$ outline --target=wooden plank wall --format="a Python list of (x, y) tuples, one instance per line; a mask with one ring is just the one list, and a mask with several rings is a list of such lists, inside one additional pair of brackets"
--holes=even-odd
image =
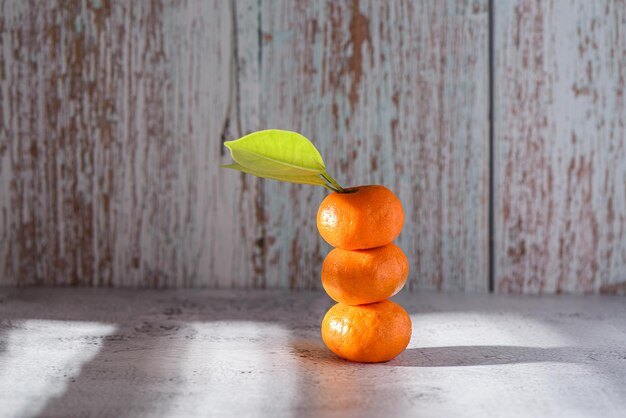
[[(395, 1), (355, 0), (300, 2), (284, 0), (93, 1), (31, 2), (0, 0), (0, 281), (1, 285), (173, 286), (318, 288), (321, 263), (329, 248), (317, 235), (314, 217), (324, 189), (265, 181), (216, 168), (229, 161), (221, 142), (261, 128), (275, 127), (300, 131), (315, 141), (334, 176), (347, 185), (382, 183), (396, 191), (404, 203), (408, 219), (399, 241), (411, 261), (410, 289), (486, 291), (492, 261), (495, 291), (522, 293), (583, 292), (626, 293), (626, 107), (624, 89), (626, 74), (626, 2), (570, 0), (492, 2), (491, 17), (488, 0)], [(493, 168), (493, 259), (488, 248), (490, 163)], [(493, 155), (489, 156), (489, 97), (493, 100)]]
[(9, 0), (0, 2), (1, 104), (0, 175), (0, 279), (4, 285), (165, 286), (252, 286), (263, 272), (255, 244), (260, 238), (259, 182), (251, 177), (235, 176), (216, 167), (228, 161), (221, 146), (223, 132), (230, 139), (251, 128), (238, 123), (235, 89), (234, 20), (230, 5), (222, 0), (178, 2), (140, 1), (104, 1), (26, 2)]
[(495, 233), (495, 271), (496, 289), (501, 292), (529, 293), (582, 292), (626, 293), (626, 1), (551, 1), (518, 0), (506, 2), (494, 2), (494, 94)]
[(355, 0), (318, 2), (267, 1), (102, 1), (28, 2), (5, 0), (0, 3), (0, 50), (2, 54), (0, 165), (0, 279), (3, 285), (181, 286), (318, 288), (322, 260), (329, 248), (317, 235), (314, 218), (325, 190), (263, 181), (215, 168), (228, 160), (220, 143), (256, 129), (274, 127), (298, 130), (311, 137), (325, 156), (333, 173), (346, 184), (385, 183), (399, 194), (406, 207), (407, 223), (400, 240), (413, 265), (410, 288), (485, 290), (487, 283), (487, 49), (488, 21), (486, 0), (368, 2)]
[[(261, 126), (288, 128), (303, 132), (318, 145), (331, 173), (347, 185), (384, 184), (397, 193), (404, 205), (407, 221), (398, 242), (409, 256), (411, 269), (409, 288), (486, 290), (488, 274), (488, 88), (488, 18), (486, 1), (361, 1), (295, 2), (287, 0), (262, 2), (260, 13), (262, 39), (261, 70), (262, 99)], [(331, 249), (317, 237), (315, 215), (325, 190), (267, 181), (264, 188), (266, 231), (266, 280), (269, 285), (283, 285), (286, 277), (290, 286), (317, 287), (323, 257)]]

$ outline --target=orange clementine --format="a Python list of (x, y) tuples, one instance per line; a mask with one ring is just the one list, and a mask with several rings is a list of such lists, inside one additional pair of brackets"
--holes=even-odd
[(400, 234), (404, 221), (404, 214), (400, 200), (386, 187), (379, 185), (369, 185), (348, 189), (348, 193), (331, 192), (322, 202), (317, 213), (317, 227), (322, 237), (332, 246), (348, 250), (367, 249), (389, 244)]
[(407, 258), (401, 249), (396, 244), (389, 244), (384, 246), (371, 249), (350, 251), (337, 248), (331, 251), (324, 260), (321, 277), (324, 289), (334, 301), (350, 305), (357, 305), (378, 302), (389, 298), (399, 292), (405, 284), (409, 271), (409, 266)]
[(340, 357), (349, 360), (359, 362), (383, 362), (391, 360), (405, 350), (411, 338), (412, 328), (410, 317), (401, 306), (388, 300), (366, 305), (352, 306), (340, 303), (333, 306), (324, 317), (321, 331), (323, 339), (328, 348)]

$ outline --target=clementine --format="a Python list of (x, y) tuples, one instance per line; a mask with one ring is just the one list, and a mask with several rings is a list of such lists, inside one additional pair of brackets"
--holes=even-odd
[(412, 324), (409, 316), (401, 306), (388, 300), (377, 303), (355, 306), (338, 303), (329, 310), (323, 319), (321, 333), (324, 341), (328, 348), (340, 357), (349, 360), (359, 362), (383, 362), (391, 360), (405, 350), (410, 340), (412, 331)]
[(405, 283), (409, 272), (409, 266), (407, 258), (400, 247), (392, 243), (384, 246), (370, 249), (350, 251), (337, 248), (331, 251), (324, 260), (321, 277), (324, 289), (334, 301), (350, 305), (357, 305), (378, 302), (390, 298), (401, 290)]
[(404, 221), (404, 213), (400, 200), (386, 187), (379, 185), (369, 185), (348, 189), (346, 193), (333, 192), (322, 201), (317, 214), (317, 226), (321, 235), (331, 246), (348, 250), (367, 249), (389, 244), (400, 234)]

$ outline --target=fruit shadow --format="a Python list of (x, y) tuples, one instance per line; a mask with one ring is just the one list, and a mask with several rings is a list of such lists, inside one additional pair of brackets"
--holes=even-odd
[(308, 338), (294, 338), (291, 343), (293, 352), (297, 360), (298, 393), (296, 402), (298, 410), (310, 411), (311, 416), (323, 416), (335, 414), (339, 411), (368, 411), (375, 416), (388, 416), (403, 410), (404, 399), (394, 406), (392, 400), (398, 400), (398, 393), (412, 393), (419, 398), (440, 396), (442, 389), (437, 383), (416, 379), (415, 376), (424, 376), (401, 370), (408, 368), (430, 368), (508, 365), (522, 363), (556, 362), (565, 363), (577, 363), (578, 359), (574, 349), (566, 347), (558, 348), (544, 348), (517, 346), (464, 346), (413, 348), (408, 349), (391, 361), (383, 363), (356, 363), (341, 359), (329, 351), (317, 337), (312, 336)]
[[(397, 399), (397, 394), (384, 392), (393, 388), (399, 393), (420, 392), (417, 396), (435, 396), (443, 390), (436, 383), (414, 378), (425, 376), (419, 370), (442, 368), (477, 367), (492, 367), (521, 364), (570, 364), (593, 370), (593, 374), (615, 382), (615, 387), (621, 387), (624, 364), (620, 360), (626, 356), (619, 351), (598, 347), (589, 341), (590, 328), (580, 327), (578, 323), (602, 317), (598, 314), (590, 313), (599, 302), (592, 299), (546, 297), (542, 298), (481, 295), (440, 294), (433, 298), (430, 294), (402, 294), (399, 302), (413, 318), (452, 314), (449, 321), (453, 322), (456, 314), (482, 315), (497, 318), (508, 315), (526, 317), (528, 321), (548, 328), (555, 338), (565, 343), (561, 346), (491, 345), (449, 345), (416, 347), (419, 343), (419, 334), (415, 335), (411, 347), (389, 362), (373, 364), (350, 363), (331, 354), (321, 341), (318, 335), (311, 335), (307, 338), (293, 338), (292, 348), (299, 361), (299, 370), (302, 387), (313, 387), (301, 401), (308, 409), (323, 413), (361, 402), (368, 402), (368, 407), (374, 407), (391, 399)], [(551, 307), (553, 299), (558, 305), (558, 309)], [(378, 411), (380, 416), (389, 415), (386, 411)], [(411, 386), (403, 386), (408, 379), (412, 381)], [(334, 403), (335, 409), (329, 409), (328, 402)], [(557, 374), (560, 369), (549, 368)], [(427, 323), (428, 319), (422, 319), (423, 323)]]
[[(575, 347), (563, 347), (549, 348), (518, 346), (451, 346), (445, 347), (410, 348), (395, 358), (386, 362), (373, 364), (388, 367), (449, 367), (482, 366), (550, 362), (565, 363), (579, 363), (582, 359)], [(312, 340), (308, 341), (299, 340), (293, 344), (294, 352), (301, 358), (316, 364), (322, 363), (345, 364), (355, 364), (339, 358), (333, 354), (321, 344), (317, 343)]]
[(562, 363), (576, 363), (582, 360), (574, 347), (562, 347), (548, 348), (521, 346), (506, 346), (491, 345), (477, 346), (459, 346), (437, 347), (410, 348), (394, 359), (383, 364), (390, 367), (420, 367), (424, 368), (441, 367), (485, 366), (527, 363), (555, 362)]

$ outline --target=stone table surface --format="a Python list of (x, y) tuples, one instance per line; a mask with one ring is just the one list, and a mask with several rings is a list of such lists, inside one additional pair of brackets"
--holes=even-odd
[(0, 289), (0, 417), (163, 417), (235, 417), (239, 416), (298, 417), (455, 417), (554, 417), (626, 416), (626, 298), (604, 296), (555, 296), (547, 297), (422, 293), (404, 293), (393, 299), (405, 306), (413, 321), (413, 338), (406, 352), (385, 364), (355, 364), (339, 359), (326, 349), (319, 334), (320, 321), (332, 302), (323, 292), (181, 290), (35, 289)]

